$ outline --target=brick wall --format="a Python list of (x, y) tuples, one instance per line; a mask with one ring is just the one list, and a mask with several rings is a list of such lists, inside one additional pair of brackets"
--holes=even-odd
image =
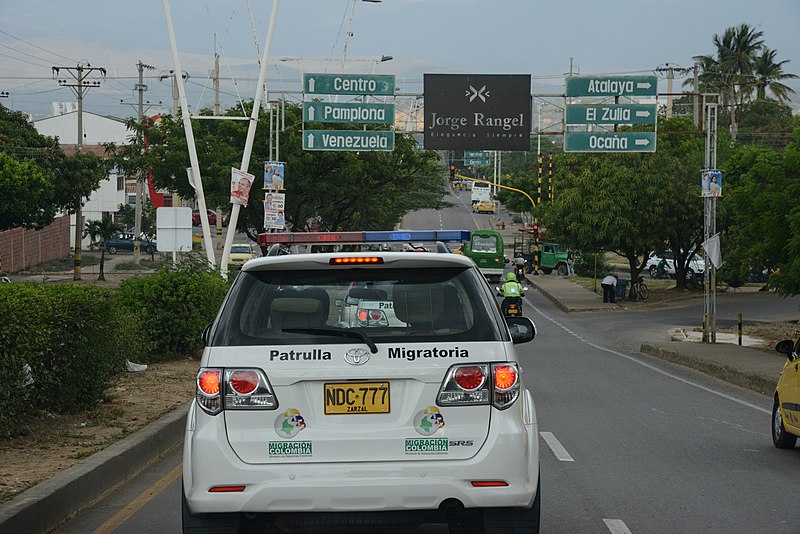
[(70, 219), (67, 214), (56, 218), (52, 224), (39, 231), (18, 228), (6, 231), (0, 231), (0, 272), (17, 272), (46, 261), (63, 257), (70, 253)]

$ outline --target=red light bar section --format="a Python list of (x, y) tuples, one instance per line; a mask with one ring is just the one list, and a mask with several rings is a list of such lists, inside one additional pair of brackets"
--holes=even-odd
[(379, 257), (362, 257), (339, 257), (330, 259), (329, 264), (332, 265), (341, 265), (364, 264), (383, 264), (383, 258)]
[(364, 236), (363, 232), (298, 232), (294, 233), (262, 233), (258, 235), (258, 244), (264, 246), (274, 244), (304, 244), (327, 243), (360, 243), (364, 242)]
[(258, 236), (258, 241), (259, 245), (264, 246), (274, 244), (287, 244), (291, 243), (291, 234), (285, 233), (259, 233)]

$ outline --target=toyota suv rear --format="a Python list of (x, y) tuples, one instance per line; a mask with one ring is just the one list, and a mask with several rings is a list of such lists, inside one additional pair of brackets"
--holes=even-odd
[[(490, 290), (472, 261), (461, 255), (385, 252), (307, 254), (265, 257), (249, 261), (234, 282), (213, 324), (203, 333), (207, 344), (197, 379), (197, 393), (188, 415), (184, 453), (182, 518), (184, 533), (208, 529), (229, 532), (270, 529), (282, 532), (335, 528), (342, 532), (375, 531), (389, 525), (413, 526), (426, 523), (448, 523), (458, 532), (538, 532), (540, 511), (538, 434), (533, 397), (525, 387), (513, 344), (532, 340), (536, 329), (528, 318), (502, 319)], [(377, 302), (390, 302), (395, 321), (341, 321), (342, 309), (354, 287)]]

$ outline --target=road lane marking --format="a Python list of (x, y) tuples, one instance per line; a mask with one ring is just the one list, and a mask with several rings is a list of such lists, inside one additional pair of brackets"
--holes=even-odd
[(182, 474), (182, 462), (163, 477), (148, 488), (122, 509), (95, 530), (94, 529), (93, 534), (111, 534), (135, 514), (140, 509), (161, 493), (168, 486)]
[(618, 519), (603, 519), (604, 522), (609, 530), (613, 534), (631, 534), (631, 531), (627, 527), (623, 521)]
[(550, 448), (556, 458), (560, 461), (569, 462), (573, 462), (574, 460), (555, 436), (550, 432), (540, 432), (540, 435)]
[(553, 318), (544, 313), (528, 300), (529, 307), (534, 310), (543, 317), (572, 335), (584, 343), (594, 348), (629, 360), (646, 368), (668, 377), (693, 387), (710, 393), (763, 413), (771, 414), (771, 410), (763, 408), (759, 406), (705, 386), (690, 380), (686, 379), (664, 370), (637, 358), (599, 345), (589, 341), (576, 334)]

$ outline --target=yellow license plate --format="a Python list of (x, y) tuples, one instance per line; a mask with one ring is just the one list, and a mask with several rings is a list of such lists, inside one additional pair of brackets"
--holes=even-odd
[(377, 413), (390, 413), (390, 405), (389, 382), (349, 382), (345, 383), (324, 383), (325, 415)]

